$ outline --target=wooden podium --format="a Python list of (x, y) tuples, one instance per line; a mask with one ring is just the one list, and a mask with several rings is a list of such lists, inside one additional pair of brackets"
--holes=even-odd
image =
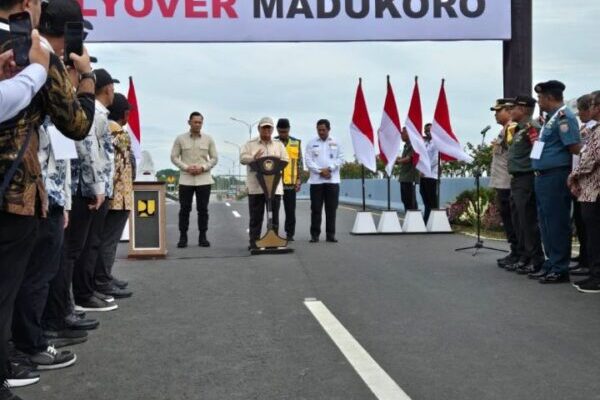
[(131, 212), (129, 229), (130, 233), (129, 248), (129, 252), (128, 257), (136, 259), (157, 258), (165, 258), (167, 254), (166, 227), (166, 183), (162, 182), (135, 182), (133, 195), (134, 199), (134, 208)]
[(293, 252), (293, 250), (287, 247), (288, 243), (286, 239), (281, 238), (273, 228), (273, 210), (272, 205), (276, 190), (281, 180), (281, 173), (286, 166), (287, 162), (275, 157), (263, 157), (250, 163), (250, 168), (256, 172), (256, 176), (266, 198), (267, 220), (267, 232), (260, 240), (256, 241), (256, 248), (251, 249), (251, 254), (255, 255), (262, 254), (276, 254)]

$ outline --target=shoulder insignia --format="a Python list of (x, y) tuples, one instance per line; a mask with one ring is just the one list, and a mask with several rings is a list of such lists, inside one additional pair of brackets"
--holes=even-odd
[(566, 119), (567, 117), (567, 113), (563, 110), (562, 110), (558, 112), (558, 118), (561, 119)]

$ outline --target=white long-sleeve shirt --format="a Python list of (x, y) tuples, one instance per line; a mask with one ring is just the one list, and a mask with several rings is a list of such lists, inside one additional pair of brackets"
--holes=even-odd
[[(340, 144), (330, 135), (325, 141), (318, 137), (308, 142), (305, 152), (305, 164), (310, 172), (309, 184), (323, 184), (327, 183), (340, 184), (340, 168), (344, 162), (343, 154)], [(320, 171), (327, 167), (331, 172), (331, 177), (328, 179), (321, 176)]]
[(47, 79), (47, 73), (44, 67), (39, 64), (31, 64), (20, 73), (14, 77), (0, 82), (0, 122), (6, 121), (16, 116), (21, 111), (29, 105), (36, 94), (43, 86)]

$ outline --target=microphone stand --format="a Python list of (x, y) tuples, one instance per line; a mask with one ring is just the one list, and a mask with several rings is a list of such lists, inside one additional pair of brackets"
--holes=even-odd
[[(508, 251), (501, 249), (485, 246), (484, 242), (481, 237), (481, 219), (482, 215), (481, 208), (481, 202), (480, 189), (481, 191), (480, 179), (482, 175), (482, 172), (479, 166), (477, 166), (474, 172), (474, 176), (476, 185), (476, 196), (477, 198), (475, 206), (476, 216), (477, 216), (476, 223), (476, 235), (477, 233), (476, 243), (472, 246), (461, 248), (455, 249), (456, 252), (459, 252), (469, 250), (474, 250), (473, 256), (476, 256), (482, 249), (508, 253)], [(487, 130), (482, 133), (482, 148), (485, 144), (485, 141)]]

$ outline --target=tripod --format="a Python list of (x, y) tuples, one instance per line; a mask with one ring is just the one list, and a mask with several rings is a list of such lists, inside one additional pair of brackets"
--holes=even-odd
[[(475, 245), (467, 247), (455, 249), (456, 252), (464, 251), (469, 250), (474, 250), (473, 256), (476, 256), (481, 249), (496, 251), (501, 252), (508, 253), (508, 251), (501, 249), (485, 246), (484, 242), (481, 238), (481, 203), (480, 190), (481, 192), (480, 179), (482, 174), (481, 170), (478, 166), (475, 170), (474, 174), (476, 186), (476, 199), (475, 209), (477, 217), (476, 222), (476, 227), (477, 237)], [(482, 131), (483, 138), (482, 145), (485, 143), (485, 134), (487, 130)]]

